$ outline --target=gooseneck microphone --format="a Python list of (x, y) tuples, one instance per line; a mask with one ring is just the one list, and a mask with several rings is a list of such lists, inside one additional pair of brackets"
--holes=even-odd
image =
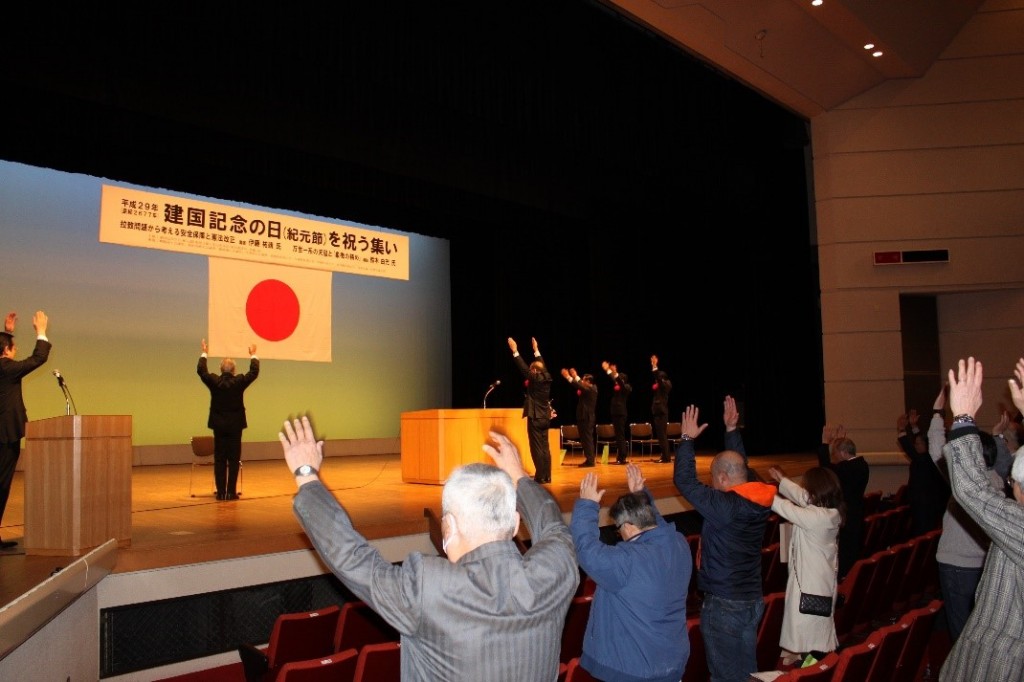
[(501, 384), (501, 380), (497, 380), (491, 384), (488, 388), (483, 398), (483, 408), (486, 409), (486, 404), (487, 398), (492, 391)]
[(59, 387), (60, 387), (65, 398), (66, 406), (66, 415), (72, 415), (72, 407), (74, 406), (74, 413), (77, 414), (77, 406), (75, 406), (69, 390), (62, 375), (58, 369), (54, 369), (52, 372), (53, 376), (57, 379)]

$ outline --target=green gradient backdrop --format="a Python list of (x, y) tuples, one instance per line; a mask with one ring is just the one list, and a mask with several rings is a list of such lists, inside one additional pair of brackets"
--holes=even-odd
[[(3, 244), (0, 315), (16, 310), (19, 317), (16, 333), (19, 360), (30, 354), (34, 340), (31, 317), (40, 308), (49, 316), (48, 337), (53, 344), (49, 362), (24, 380), (24, 395), (30, 421), (65, 414), (66, 404), (51, 370), (61, 370), (80, 414), (131, 414), (134, 445), (181, 444), (195, 434), (205, 433), (209, 394), (194, 372), (202, 338), (207, 337), (208, 257), (99, 243), (98, 224), (101, 184), (139, 186), (0, 161), (0, 234)], [(285, 417), (309, 412), (321, 437), (330, 439), (398, 437), (402, 411), (451, 407), (451, 345), (449, 247), (447, 240), (410, 234), (410, 279), (406, 281), (332, 273), (332, 363), (263, 360), (260, 378), (245, 392), (249, 424), (244, 441), (274, 441)], [(247, 206), (214, 197), (199, 197), (234, 206)], [(186, 197), (193, 196), (160, 188), (142, 187)], [(303, 214), (260, 206), (282, 214)], [(246, 371), (247, 361), (239, 359), (240, 371)], [(304, 216), (333, 224), (337, 220)]]

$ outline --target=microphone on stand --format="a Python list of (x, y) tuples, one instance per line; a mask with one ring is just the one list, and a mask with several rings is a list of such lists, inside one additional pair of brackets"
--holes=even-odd
[[(56, 378), (61, 389), (65, 397), (66, 405), (66, 414), (71, 415), (74, 402), (69, 390), (64, 379), (59, 370), (56, 369), (51, 372)], [(75, 415), (77, 413), (77, 406), (74, 406)]]
[(483, 400), (483, 408), (486, 409), (486, 402), (487, 398), (492, 391), (501, 384), (501, 380), (497, 380), (491, 384), (485, 394)]

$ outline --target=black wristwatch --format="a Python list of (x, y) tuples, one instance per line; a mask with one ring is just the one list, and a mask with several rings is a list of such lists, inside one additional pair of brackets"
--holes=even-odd
[(309, 464), (305, 464), (295, 469), (293, 473), (296, 477), (303, 476), (314, 475), (318, 474), (318, 470)]

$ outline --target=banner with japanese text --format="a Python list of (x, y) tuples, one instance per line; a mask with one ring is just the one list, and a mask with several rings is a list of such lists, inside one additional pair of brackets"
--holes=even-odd
[(409, 280), (409, 240), (407, 236), (336, 222), (320, 221), (252, 208), (245, 208), (147, 191), (104, 184), (102, 188), (99, 233), (100, 242), (297, 267), (403, 280)]

